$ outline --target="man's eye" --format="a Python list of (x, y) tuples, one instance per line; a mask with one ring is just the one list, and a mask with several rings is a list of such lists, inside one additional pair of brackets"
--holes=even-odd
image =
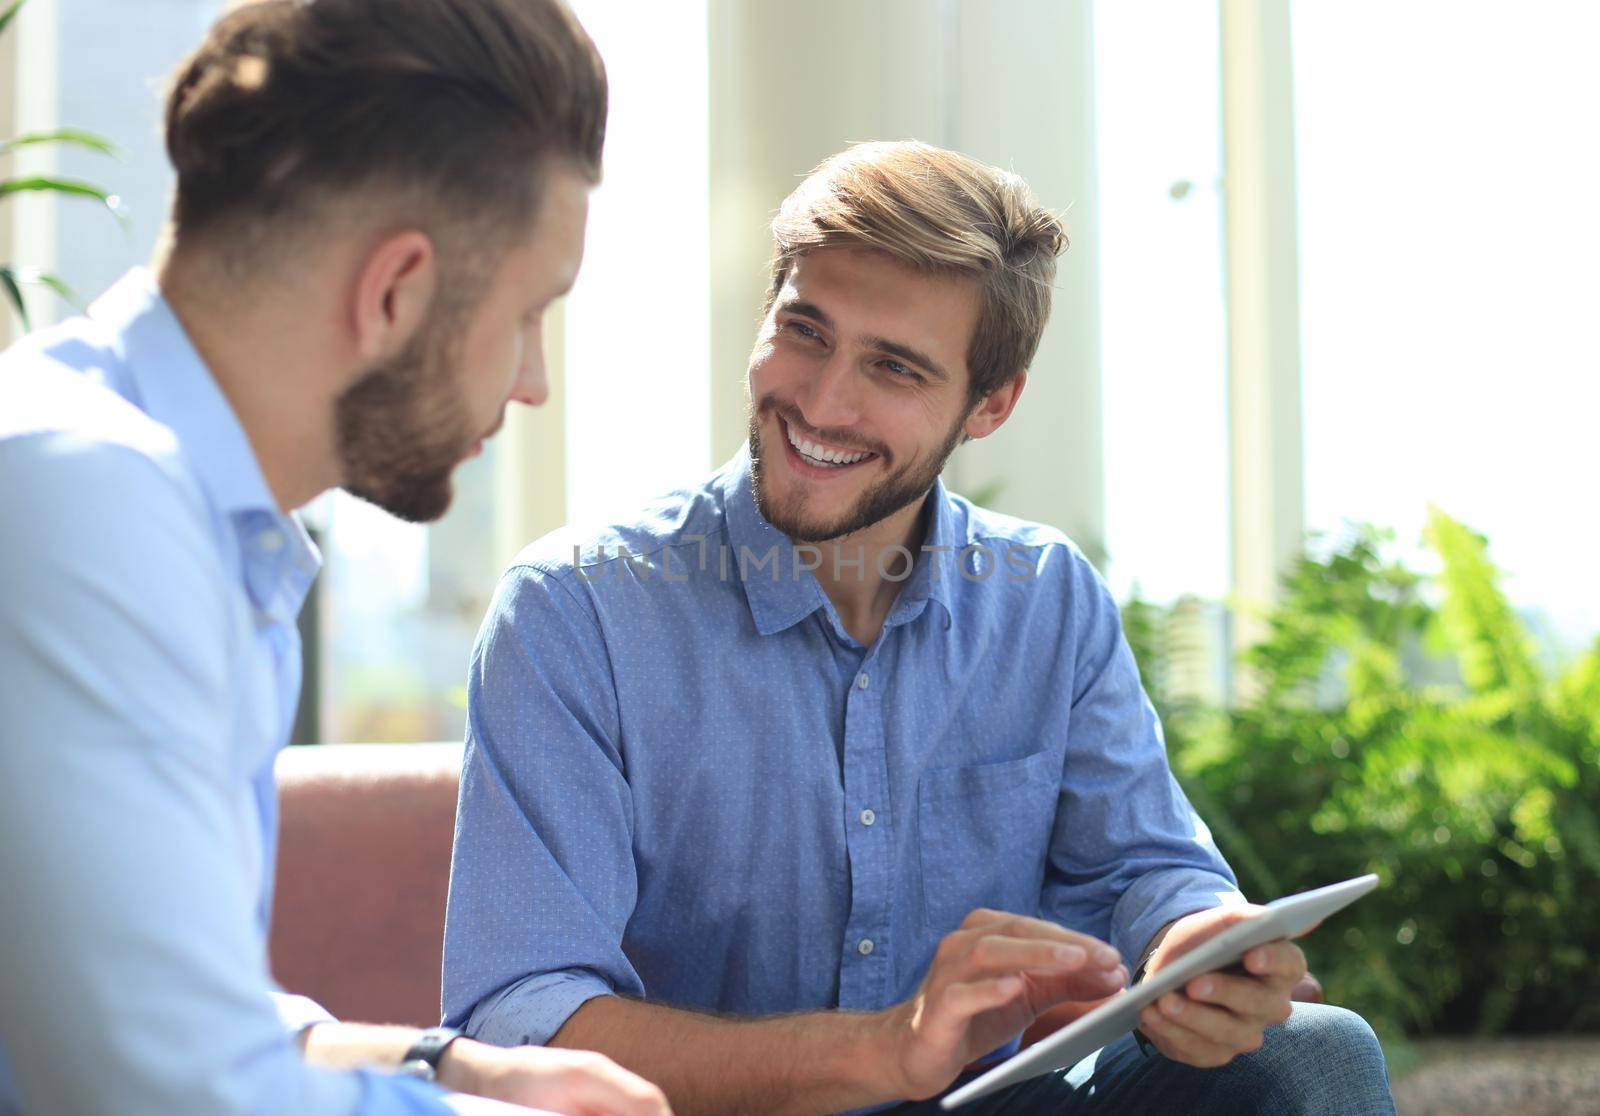
[(803, 322), (795, 321), (791, 321), (785, 324), (785, 328), (795, 332), (801, 336), (808, 339), (820, 339), (820, 334), (810, 326)]
[(917, 373), (907, 366), (900, 362), (892, 360), (887, 360), (881, 363), (887, 370), (897, 378), (912, 380), (920, 379)]

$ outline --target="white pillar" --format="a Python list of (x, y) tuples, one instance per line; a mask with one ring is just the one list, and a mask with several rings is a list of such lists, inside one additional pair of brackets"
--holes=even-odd
[[(1092, 10), (1088, 2), (1049, 0), (966, 1), (959, 5), (955, 32), (957, 80), (952, 146), (985, 161), (1013, 169), (1028, 181), (1045, 205), (1064, 214), (1072, 244), (1059, 261), (1051, 316), (1017, 411), (1002, 430), (984, 441), (968, 444), (955, 455), (951, 482), (969, 493), (998, 485), (995, 509), (1052, 525), (1066, 531), (1098, 565), (1105, 555), (1105, 500), (1100, 342), (1099, 265)], [(1007, 67), (1023, 43), (1051, 45), (1028, 50), (1025, 65)]]
[[(59, 126), (58, 49), (60, 15), (57, 0), (34, 0), (24, 6), (5, 33), (5, 57), (15, 62), (6, 71), (6, 83), (15, 100), (5, 135), (54, 130)], [(25, 193), (12, 196), (5, 204), (9, 212), (0, 215), (8, 225), (7, 262), (54, 272), (57, 267), (57, 202), (50, 193)], [(9, 172), (19, 176), (50, 176), (58, 172), (57, 151), (55, 145), (35, 145), (18, 150), (10, 158)], [(38, 326), (56, 301), (56, 295), (23, 288), (34, 325)], [(9, 337), (20, 335), (20, 323), (13, 323), (7, 309), (8, 328), (16, 324)]]
[(1221, 0), (1223, 92), (1224, 184), (1229, 384), (1234, 649), (1246, 648), (1263, 634), (1258, 610), (1276, 598), (1280, 573), (1301, 547), (1304, 518), (1299, 308), (1292, 67), (1288, 0)]
[[(7, 139), (17, 134), (16, 120), (17, 72), (17, 30), (15, 26), (0, 34), (0, 139)], [(4, 349), (21, 328), (8, 302), (0, 310), (0, 349)], [(14, 263), (11, 216), (8, 212), (0, 222), (0, 262)], [(0, 178), (10, 178), (14, 170), (15, 159), (11, 156), (2, 156), (0, 160)]]

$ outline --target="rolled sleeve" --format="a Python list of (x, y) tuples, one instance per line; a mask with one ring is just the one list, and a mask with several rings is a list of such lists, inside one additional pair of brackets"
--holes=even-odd
[(518, 565), (504, 577), (475, 648), (469, 679), (467, 734), (445, 935), (442, 1008), (447, 1022), (480, 1039), (503, 1045), (546, 1042), (581, 1004), (600, 994), (644, 995), (643, 983), (623, 951), (622, 940), (638, 896), (633, 849), (633, 806), (618, 739), (617, 701), (604, 639), (583, 592), (544, 570)]
[(1057, 823), (1051, 841), (1042, 904), (1044, 917), (1108, 940), (1132, 966), (1155, 933), (1167, 923), (1186, 914), (1240, 900), (1235, 877), (1169, 769), (1160, 723), (1143, 689), (1135, 661), (1123, 635), (1115, 601), (1092, 568), (1080, 558), (1075, 569), (1073, 622), (1075, 668), (1069, 737)]
[(533, 976), (517, 983), (474, 1008), (463, 1029), (480, 1040), (498, 1045), (545, 1044), (580, 1006), (593, 998), (614, 994), (612, 985), (600, 977), (581, 971), (561, 971)]
[(1190, 869), (1148, 872), (1137, 879), (1122, 896), (1115, 908), (1112, 921), (1112, 940), (1133, 966), (1158, 931), (1171, 922), (1188, 914), (1245, 901), (1232, 879), (1223, 875)]

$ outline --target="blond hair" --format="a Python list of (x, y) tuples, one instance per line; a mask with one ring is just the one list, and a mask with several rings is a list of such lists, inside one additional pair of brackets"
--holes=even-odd
[(882, 252), (920, 271), (972, 277), (979, 284), (979, 316), (966, 356), (971, 375), (969, 400), (974, 403), (1013, 379), (1030, 365), (1049, 314), (1056, 259), (1069, 243), (1061, 219), (1043, 207), (1021, 177), (961, 154), (915, 141), (859, 143), (823, 161), (786, 200), (771, 224), (775, 243), (766, 307), (769, 311), (796, 260), (809, 251), (829, 247), (850, 247)]

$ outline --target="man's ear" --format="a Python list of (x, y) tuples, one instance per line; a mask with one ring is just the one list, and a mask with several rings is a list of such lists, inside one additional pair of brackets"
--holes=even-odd
[(1028, 374), (1025, 368), (1009, 381), (983, 398), (968, 417), (963, 428), (968, 438), (981, 439), (991, 434), (1007, 421), (1024, 389)]
[(412, 229), (390, 234), (373, 246), (359, 263), (351, 310), (351, 325), (354, 343), (364, 366), (392, 357), (400, 351), (426, 320), (435, 292), (437, 277), (437, 256), (431, 239), (420, 230)]

